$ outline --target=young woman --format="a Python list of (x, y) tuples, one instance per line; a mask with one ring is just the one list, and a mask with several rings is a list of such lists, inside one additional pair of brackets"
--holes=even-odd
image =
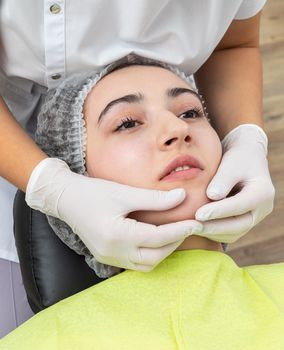
[[(148, 267), (144, 265), (145, 272), (127, 270), (114, 276), (39, 313), (1, 341), (0, 349), (79, 349), (164, 349), (252, 349), (261, 350), (273, 346), (273, 350), (284, 349), (284, 299), (282, 291), (284, 280), (284, 263), (240, 268), (223, 251), (220, 243), (198, 235), (191, 235), (177, 244), (176, 251), (153, 269), (155, 238), (151, 237), (151, 227), (194, 218), (197, 209), (210, 201), (206, 195), (206, 187), (216, 171), (221, 160), (222, 150), (220, 140), (208, 121), (201, 98), (191, 86), (187, 77), (171, 67), (157, 63), (131, 65), (111, 66), (99, 74), (90, 75), (68, 81), (50, 93), (38, 119), (37, 141), (47, 154), (64, 159), (73, 171), (92, 177), (120, 183), (126, 187), (130, 185), (148, 189), (170, 190), (178, 187), (185, 189), (186, 197), (177, 208), (161, 211), (134, 211), (128, 217), (130, 225), (137, 225), (137, 219), (147, 224), (148, 230), (137, 238), (142, 243), (152, 242), (150, 246), (139, 250), (128, 258), (135, 264), (139, 264), (147, 252)], [(57, 234), (71, 247), (90, 258), (87, 262), (96, 270), (104, 272), (106, 267), (96, 259), (91, 261), (90, 252), (84, 249), (86, 242), (79, 239), (68, 226), (61, 226), (59, 219), (49, 220)], [(76, 186), (77, 174), (65, 180), (69, 186)], [(112, 242), (114, 246), (122, 244), (118, 238)], [(110, 225), (120, 225), (119, 217)], [(113, 196), (124, 196), (123, 191)], [(109, 226), (100, 228), (108, 232)], [(74, 211), (79, 209), (74, 202)], [(140, 198), (130, 198), (134, 202)], [(124, 233), (127, 237), (132, 231)]]

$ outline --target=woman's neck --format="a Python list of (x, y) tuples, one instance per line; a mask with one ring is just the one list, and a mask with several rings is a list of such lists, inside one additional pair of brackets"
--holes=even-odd
[(204, 237), (199, 236), (195, 235), (192, 235), (184, 240), (183, 243), (175, 250), (182, 250), (201, 249), (216, 251), (220, 251), (222, 252), (224, 251), (222, 246), (221, 243), (210, 240)]

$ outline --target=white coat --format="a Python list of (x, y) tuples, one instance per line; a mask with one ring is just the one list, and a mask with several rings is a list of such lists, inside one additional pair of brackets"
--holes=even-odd
[[(195, 73), (211, 54), (234, 19), (243, 19), (251, 17), (261, 10), (266, 0), (154, 0), (67, 0), (4, 0), (0, 1), (0, 92), (14, 116), (31, 136), (34, 132), (36, 110), (40, 105), (42, 93), (48, 88), (54, 87), (67, 77), (74, 73), (101, 67), (132, 52), (144, 56), (164, 61), (176, 65), (182, 70), (189, 74)], [(0, 258), (18, 261), (12, 233), (12, 202), (16, 188), (0, 177)]]

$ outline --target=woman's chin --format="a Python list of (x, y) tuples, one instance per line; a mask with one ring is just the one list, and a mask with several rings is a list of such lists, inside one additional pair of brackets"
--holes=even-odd
[(187, 195), (183, 202), (175, 207), (167, 210), (159, 211), (136, 211), (129, 214), (128, 218), (134, 219), (138, 221), (150, 224), (159, 225), (171, 223), (184, 220), (190, 220), (195, 219), (195, 214), (198, 209), (203, 205), (210, 202), (210, 201), (203, 190), (202, 194), (201, 191), (193, 192), (195, 191), (191, 191)]

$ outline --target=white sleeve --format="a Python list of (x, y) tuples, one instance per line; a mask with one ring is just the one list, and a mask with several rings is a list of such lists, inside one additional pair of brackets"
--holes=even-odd
[(258, 13), (263, 7), (266, 2), (266, 0), (243, 0), (236, 14), (234, 19), (239, 20), (246, 19), (252, 17)]

